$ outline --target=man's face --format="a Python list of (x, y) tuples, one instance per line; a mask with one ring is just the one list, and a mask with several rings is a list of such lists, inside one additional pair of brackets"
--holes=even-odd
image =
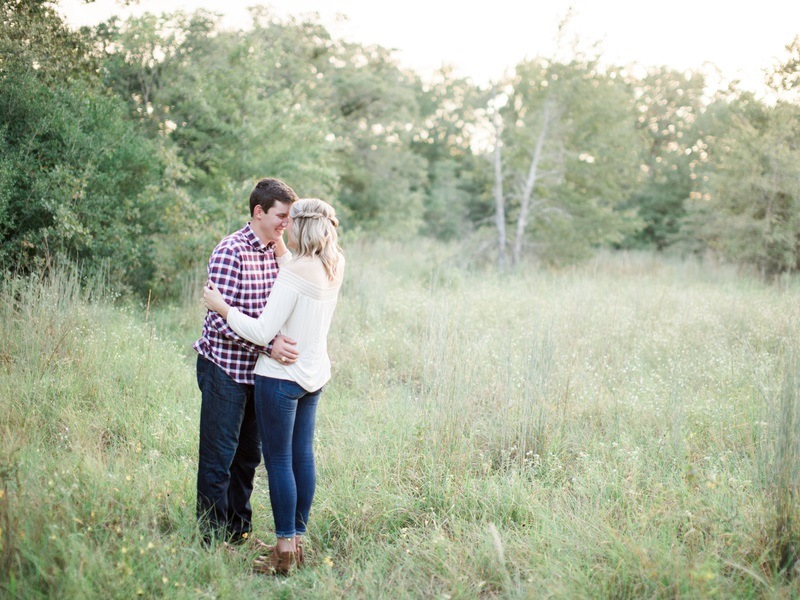
[(260, 207), (256, 207), (256, 211), (254, 215), (256, 219), (257, 228), (256, 232), (263, 241), (276, 241), (281, 238), (288, 223), (289, 216), (290, 204), (281, 202), (277, 202), (265, 213)]

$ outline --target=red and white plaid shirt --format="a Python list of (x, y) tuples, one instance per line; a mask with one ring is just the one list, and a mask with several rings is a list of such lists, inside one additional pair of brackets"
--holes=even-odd
[[(223, 239), (214, 250), (208, 263), (208, 279), (214, 283), (229, 304), (249, 316), (257, 318), (264, 309), (280, 267), (274, 253), (274, 242), (264, 245), (255, 234), (248, 223), (245, 227)], [(199, 354), (218, 365), (236, 381), (245, 384), (254, 384), (255, 379), (253, 371), (259, 352), (267, 352), (266, 348), (251, 343), (238, 336), (217, 312), (207, 311), (201, 337), (192, 346)]]

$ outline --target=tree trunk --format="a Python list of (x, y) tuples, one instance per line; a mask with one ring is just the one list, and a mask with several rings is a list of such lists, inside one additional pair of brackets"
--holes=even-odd
[(531, 162), (520, 202), (520, 210), (516, 225), (514, 244), (512, 258), (512, 263), (515, 267), (520, 263), (522, 254), (522, 247), (531, 207), (531, 200), (538, 176), (539, 167), (542, 157), (543, 150), (551, 120), (550, 104), (546, 101), (543, 110), (542, 126), (533, 151)]
[(495, 220), (496, 224), (498, 239), (498, 269), (503, 272), (506, 268), (506, 231), (505, 210), (503, 192), (503, 183), (501, 153), (501, 147), (502, 119), (498, 111), (495, 115), (494, 120), (496, 135), (496, 140), (494, 154), (494, 172), (495, 176), (494, 193), (496, 212)]
[(761, 269), (761, 275), (762, 279), (766, 279), (767, 274), (771, 271), (773, 266), (770, 257), (770, 239), (772, 231), (772, 213), (774, 197), (777, 189), (776, 176), (775, 170), (773, 171), (771, 181), (771, 189), (766, 190), (766, 203), (764, 221), (764, 226), (762, 246)]

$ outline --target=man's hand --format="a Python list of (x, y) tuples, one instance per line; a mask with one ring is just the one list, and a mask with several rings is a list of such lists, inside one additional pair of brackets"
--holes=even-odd
[(289, 364), (293, 363), (297, 360), (298, 354), (296, 346), (298, 342), (282, 335), (278, 335), (273, 342), (273, 345), (270, 354), (271, 358), (283, 364)]

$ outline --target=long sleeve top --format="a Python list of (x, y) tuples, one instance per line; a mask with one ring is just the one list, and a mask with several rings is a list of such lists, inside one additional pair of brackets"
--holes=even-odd
[[(208, 264), (208, 279), (215, 284), (229, 304), (246, 314), (255, 317), (259, 315), (268, 299), (273, 284), (277, 277), (280, 267), (292, 257), (289, 253), (277, 259), (274, 252), (274, 241), (264, 246), (248, 224), (240, 230), (224, 238), (213, 251)], [(202, 356), (217, 364), (237, 382), (252, 385), (254, 381), (254, 369), (259, 352), (264, 352), (271, 340), (264, 344), (255, 345), (236, 334), (217, 312), (207, 311), (201, 336), (192, 346)]]
[(279, 333), (297, 341), (298, 358), (296, 362), (286, 365), (261, 353), (254, 368), (255, 375), (294, 381), (311, 393), (319, 389), (331, 378), (331, 365), (327, 350), (327, 337), (336, 305), (345, 267), (345, 258), (341, 254), (334, 281), (328, 280), (320, 259), (309, 257), (298, 258), (282, 266), (272, 288), (268, 303), (259, 318), (252, 318), (232, 306), (227, 315), (227, 322), (238, 335), (258, 345), (265, 345)]

